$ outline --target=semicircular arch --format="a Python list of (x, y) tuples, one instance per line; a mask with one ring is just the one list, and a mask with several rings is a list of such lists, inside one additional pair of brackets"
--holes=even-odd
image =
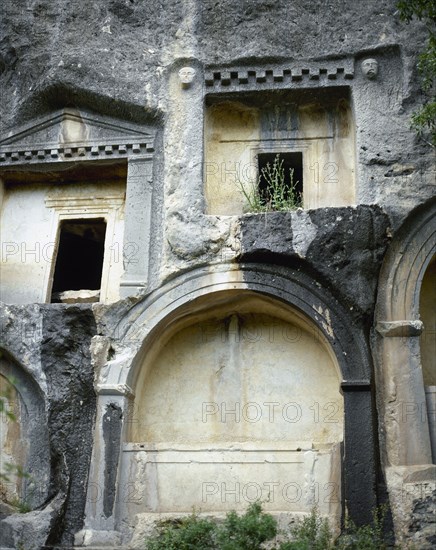
[(279, 266), (272, 266), (260, 264), (223, 265), (213, 270), (206, 268), (196, 270), (183, 275), (171, 281), (142, 301), (132, 307), (112, 332), (117, 348), (117, 353), (114, 359), (107, 364), (104, 370), (104, 379), (99, 380), (99, 387), (105, 386), (124, 385), (128, 388), (133, 386), (136, 375), (136, 370), (141, 368), (144, 353), (149, 349), (152, 342), (157, 339), (168, 326), (178, 322), (186, 316), (195, 315), (196, 306), (201, 308), (205, 295), (211, 303), (230, 291), (238, 293), (249, 291), (269, 298), (291, 307), (304, 318), (313, 323), (320, 335), (330, 346), (340, 369), (343, 383), (369, 386), (371, 379), (371, 361), (363, 328), (354, 324), (349, 314), (328, 290), (303, 273)]
[(12, 468), (13, 472), (22, 471), (24, 475), (13, 475), (14, 481), (11, 486), (11, 496), (24, 502), (32, 508), (39, 506), (47, 499), (50, 477), (50, 447), (44, 394), (38, 384), (27, 370), (6, 350), (2, 348), (0, 360), (0, 375), (5, 391), (3, 397), (7, 409), (13, 414), (14, 418), (4, 416), (5, 428), (2, 435), (7, 439), (11, 439), (3, 447), (6, 453), (3, 458)]

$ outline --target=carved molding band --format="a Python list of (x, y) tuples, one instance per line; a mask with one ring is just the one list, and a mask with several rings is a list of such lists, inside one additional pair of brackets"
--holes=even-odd
[(253, 69), (241, 70), (237, 69), (213, 70), (209, 70), (205, 75), (205, 86), (217, 88), (223, 87), (230, 88), (235, 86), (240, 87), (244, 87), (257, 86), (264, 83), (271, 85), (273, 87), (286, 87), (290, 84), (296, 84), (303, 82), (306, 84), (311, 81), (349, 80), (354, 78), (354, 66), (353, 62), (349, 60), (336, 67), (332, 65), (317, 65), (311, 64), (311, 66), (283, 68), (273, 68), (265, 70)]
[(0, 139), (0, 167), (11, 165), (62, 162), (74, 160), (91, 160), (114, 157), (136, 157), (140, 155), (150, 157), (154, 150), (154, 141), (155, 133), (144, 127), (106, 117), (99, 116), (75, 109), (66, 108), (46, 116), (35, 119), (31, 123)]
[(133, 155), (152, 153), (154, 149), (153, 145), (149, 143), (140, 143), (136, 144), (122, 144), (87, 146), (48, 148), (37, 150), (6, 151), (0, 153), (0, 162), (3, 165), (29, 163), (37, 163), (76, 160), (89, 160), (113, 157), (126, 157)]

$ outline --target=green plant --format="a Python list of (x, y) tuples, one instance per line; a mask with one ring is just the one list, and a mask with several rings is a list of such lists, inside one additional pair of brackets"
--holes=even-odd
[[(238, 182), (241, 190), (247, 201), (251, 212), (286, 211), (292, 210), (302, 206), (302, 201), (301, 194), (297, 192), (297, 186), (298, 182), (293, 181), (294, 175), (294, 171), (291, 167), (289, 170), (289, 182), (286, 182), (286, 177), (284, 165), (284, 160), (280, 158), (280, 154), (277, 154), (274, 159), (273, 164), (268, 163), (262, 168), (256, 185), (246, 188), (242, 182)], [(262, 176), (265, 183), (263, 190), (261, 190), (261, 186)]]
[(10, 505), (16, 508), (19, 513), (23, 513), (23, 514), (31, 511), (32, 509), (30, 505), (24, 500), (20, 499), (17, 497), (15, 498), (9, 502)]
[(277, 525), (275, 520), (271, 515), (263, 513), (261, 504), (257, 502), (250, 505), (245, 513), (240, 516), (234, 511), (229, 512), (221, 525), (217, 525), (212, 520), (201, 518), (195, 513), (186, 518), (162, 522), (158, 528), (158, 534), (148, 539), (146, 543), (146, 550), (260, 550), (262, 543), (274, 537), (277, 531)]
[[(265, 542), (271, 541), (277, 534), (277, 523), (274, 517), (262, 511), (261, 502), (251, 503), (244, 515), (239, 515), (234, 511), (229, 512), (222, 523), (218, 524), (210, 519), (201, 518), (195, 513), (185, 518), (162, 522), (158, 527), (158, 534), (148, 539), (145, 548), (149, 550), (260, 550)], [(317, 507), (312, 508), (310, 515), (299, 522), (291, 529), (291, 539), (280, 543), (274, 550), (381, 550), (385, 548), (383, 526), (387, 510), (386, 505), (374, 510), (372, 524), (359, 527), (347, 519), (344, 533), (335, 541), (327, 519), (320, 516)]]
[(436, 76), (436, 33), (435, 29), (436, 17), (436, 3), (432, 0), (399, 0), (397, 3), (400, 19), (408, 23), (415, 17), (424, 22), (427, 28), (428, 38), (425, 49), (421, 52), (418, 59), (417, 68), (422, 80), (422, 89), (427, 96), (425, 104), (412, 115), (411, 125), (422, 138), (428, 132), (430, 139), (429, 144), (436, 148), (436, 103), (434, 91)]
[(159, 531), (157, 535), (147, 540), (146, 547), (147, 550), (208, 550), (216, 548), (214, 538), (216, 526), (211, 520), (199, 518), (197, 514), (193, 513), (190, 517), (163, 522), (159, 526)]
[(384, 541), (384, 533), (383, 526), (387, 512), (387, 505), (383, 505), (373, 510), (373, 520), (372, 524), (358, 527), (351, 521), (347, 517), (345, 524), (345, 531), (339, 538), (335, 547), (339, 550), (381, 550), (386, 548)]
[(326, 550), (334, 548), (333, 537), (327, 519), (320, 517), (317, 507), (312, 508), (310, 516), (306, 517), (293, 528), (291, 530), (292, 541), (281, 543), (279, 550)]
[(219, 526), (217, 530), (217, 540), (219, 550), (259, 550), (262, 543), (271, 539), (277, 535), (277, 525), (276, 520), (269, 514), (262, 513), (262, 506), (260, 502), (256, 502), (249, 505), (248, 509), (242, 516), (238, 516), (236, 512), (232, 511), (228, 513), (222, 526)]

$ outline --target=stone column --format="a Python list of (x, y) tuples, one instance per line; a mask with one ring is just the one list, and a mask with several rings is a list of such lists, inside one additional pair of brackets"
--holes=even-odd
[(136, 294), (141, 291), (145, 290), (148, 282), (149, 250), (151, 219), (152, 182), (152, 156), (147, 157), (129, 158), (128, 167), (126, 194), (124, 239), (123, 246), (123, 255), (124, 273), (120, 285), (120, 294), (122, 298)]
[(128, 413), (128, 399), (130, 392), (128, 388), (124, 386), (115, 387), (101, 386), (98, 389), (98, 405), (94, 439), (94, 443), (89, 476), (84, 525), (84, 529), (75, 535), (75, 546), (95, 546), (112, 547), (121, 544), (121, 533), (117, 530), (116, 515), (119, 475), (119, 467), (121, 459), (123, 423)]
[[(432, 463), (431, 445), (424, 385), (420, 361), (420, 346), (419, 337), (422, 330), (422, 322), (418, 320), (398, 320), (394, 321), (379, 321), (376, 326), (377, 334), (377, 372), (379, 395), (378, 403), (381, 420), (382, 457), (395, 528), (395, 536), (400, 543), (409, 539), (412, 534), (410, 529), (414, 507), (431, 495), (435, 487), (436, 468)], [(413, 541), (419, 546), (424, 539), (420, 538)]]
[(432, 451), (433, 463), (436, 463), (436, 386), (426, 386), (425, 389), (426, 400), (428, 420), (429, 426), (430, 438)]
[(350, 517), (358, 526), (371, 523), (373, 509), (377, 506), (376, 489), (376, 474), (374, 450), (374, 437), (373, 408), (370, 384), (364, 382), (343, 382), (342, 387), (344, 398), (344, 415), (345, 419), (344, 440), (344, 474), (343, 472), (345, 502)]
[(403, 321), (377, 322), (377, 331), (381, 337), (379, 341), (382, 367), (379, 373), (384, 390), (384, 422), (386, 434), (386, 451), (390, 466), (400, 466), (427, 465), (432, 463), (432, 458), (429, 427), (427, 415), (426, 399), (420, 362), (419, 337), (422, 331), (422, 322), (418, 320), (414, 321)]
[(186, 67), (181, 59), (170, 70), (168, 91), (168, 117), (164, 132), (165, 154), (164, 183), (165, 187), (165, 221), (162, 265), (166, 276), (171, 272), (177, 269), (176, 265), (180, 258), (193, 258), (203, 253), (210, 238), (207, 221), (204, 216), (203, 165), (203, 111), (204, 107), (203, 86), (203, 76), (201, 68), (197, 61), (191, 59)]

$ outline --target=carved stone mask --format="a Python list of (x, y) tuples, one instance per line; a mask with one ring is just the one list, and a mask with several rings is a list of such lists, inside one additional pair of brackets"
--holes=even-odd
[(183, 88), (187, 88), (190, 86), (194, 79), (196, 72), (194, 68), (190, 67), (184, 67), (179, 70), (179, 77), (182, 87)]
[(375, 79), (378, 73), (378, 64), (377, 60), (370, 58), (364, 60), (361, 65), (362, 71), (365, 76), (369, 79)]

